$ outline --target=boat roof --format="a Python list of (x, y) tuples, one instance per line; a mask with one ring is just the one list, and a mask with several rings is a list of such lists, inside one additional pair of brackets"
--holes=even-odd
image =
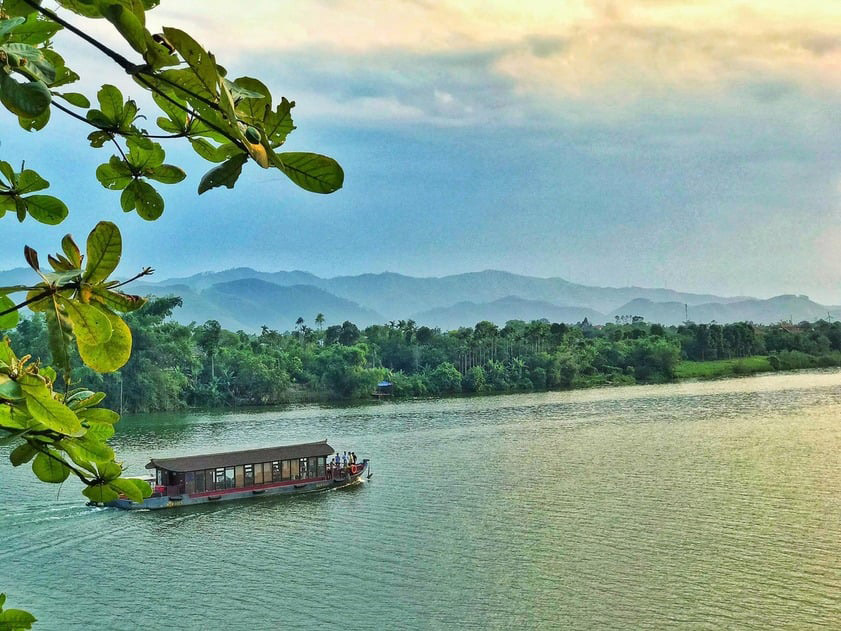
[(161, 458), (153, 459), (146, 465), (147, 469), (162, 469), (175, 472), (183, 472), (194, 471), (247, 464), (311, 457), (326, 456), (335, 452), (326, 440), (317, 442), (229, 452), (170, 458)]

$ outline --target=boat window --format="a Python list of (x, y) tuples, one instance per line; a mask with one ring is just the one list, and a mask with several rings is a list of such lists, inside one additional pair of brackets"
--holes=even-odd
[(308, 474), (306, 477), (312, 478), (313, 477), (318, 477), (319, 473), (318, 472), (318, 458), (314, 457), (310, 457), (308, 464)]
[(190, 494), (195, 492), (195, 472), (186, 472), (185, 477), (185, 492)]
[(322, 456), (318, 458), (318, 474), (317, 472), (318, 477), (322, 477), (326, 475), (326, 457)]
[(235, 487), (241, 487), (245, 486), (244, 481), (244, 467), (241, 465), (237, 465), (235, 468)]
[(258, 485), (263, 484), (263, 469), (264, 463), (259, 463), (254, 466), (254, 484)]
[(272, 480), (276, 482), (282, 480), (281, 473), (281, 463), (277, 461), (272, 461)]
[(288, 480), (291, 476), (290, 471), (290, 461), (284, 460), (282, 463), (282, 476), (280, 479), (284, 480)]
[(200, 493), (205, 491), (206, 474), (204, 470), (195, 473), (195, 492)]
[(206, 482), (205, 487), (206, 491), (210, 491), (215, 490), (216, 487), (214, 477), (214, 470), (210, 469), (205, 471)]
[(225, 488), (234, 488), (235, 484), (235, 471), (234, 467), (227, 467), (225, 470)]
[(290, 479), (299, 479), (299, 460), (292, 460), (288, 461), (290, 465)]
[(225, 477), (225, 468), (217, 468), (215, 471), (215, 488), (217, 490), (226, 488)]
[(253, 486), (255, 481), (254, 476), (254, 465), (249, 464), (243, 466), (244, 472), (244, 486)]

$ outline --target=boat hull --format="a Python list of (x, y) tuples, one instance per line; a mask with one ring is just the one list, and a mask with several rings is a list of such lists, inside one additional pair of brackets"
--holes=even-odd
[(140, 504), (123, 497), (104, 504), (108, 506), (126, 510), (154, 510), (187, 506), (218, 503), (224, 501), (239, 500), (276, 495), (291, 495), (318, 492), (344, 487), (360, 482), (369, 469), (369, 464), (366, 459), (359, 468), (356, 474), (349, 474), (341, 478), (321, 478), (305, 480), (291, 480), (252, 487), (229, 489), (176, 496), (165, 495), (147, 498)]

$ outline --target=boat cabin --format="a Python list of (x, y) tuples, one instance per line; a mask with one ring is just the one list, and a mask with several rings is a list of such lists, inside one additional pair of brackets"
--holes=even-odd
[(205, 494), (217, 494), (221, 491), (256, 489), (328, 479), (331, 475), (326, 458), (335, 452), (326, 440), (321, 442), (221, 453), (171, 458), (152, 459), (145, 468), (155, 470), (156, 493), (169, 496)]

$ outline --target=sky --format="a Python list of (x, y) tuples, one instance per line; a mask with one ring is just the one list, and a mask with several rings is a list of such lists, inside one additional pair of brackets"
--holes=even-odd
[[(183, 184), (161, 188), (168, 206), (160, 220), (150, 223), (119, 209), (119, 194), (101, 188), (93, 174), (112, 151), (87, 147), (85, 126), (57, 114), (46, 129), (33, 135), (19, 129), (11, 115), (0, 111), (0, 158), (26, 159), (70, 205), (70, 217), (60, 226), (48, 227), (7, 216), (0, 221), (4, 242), (21, 245), (0, 250), (0, 269), (21, 266), (24, 242), (47, 254), (67, 231), (82, 239), (98, 219), (115, 220), (124, 232), (123, 275), (149, 264), (160, 279), (241, 265), (267, 271), (301, 269), (325, 276), (388, 271), (429, 277), (491, 268), (603, 286), (653, 286), (723, 295), (805, 294), (827, 304), (841, 304), (841, 5), (823, 0), (696, 0), (440, 1), (254, 0), (245, 4), (210, 0), (164, 0), (147, 18), (154, 33), (161, 24), (186, 29), (215, 54), (232, 76), (259, 76), (279, 96), (294, 100), (296, 130), (286, 142), (286, 150), (320, 152), (338, 159), (345, 171), (345, 188), (327, 197), (300, 191), (279, 172), (249, 163), (235, 189), (196, 194), (197, 183), (210, 165), (176, 142), (165, 146), (169, 160), (189, 173)], [(92, 98), (102, 81), (114, 83), (146, 105), (141, 91), (83, 42), (64, 32), (57, 39), (57, 47), (83, 78), (78, 87)], [(70, 16), (105, 40), (121, 47), (107, 23)], [(157, 114), (148, 106), (150, 128)]]

